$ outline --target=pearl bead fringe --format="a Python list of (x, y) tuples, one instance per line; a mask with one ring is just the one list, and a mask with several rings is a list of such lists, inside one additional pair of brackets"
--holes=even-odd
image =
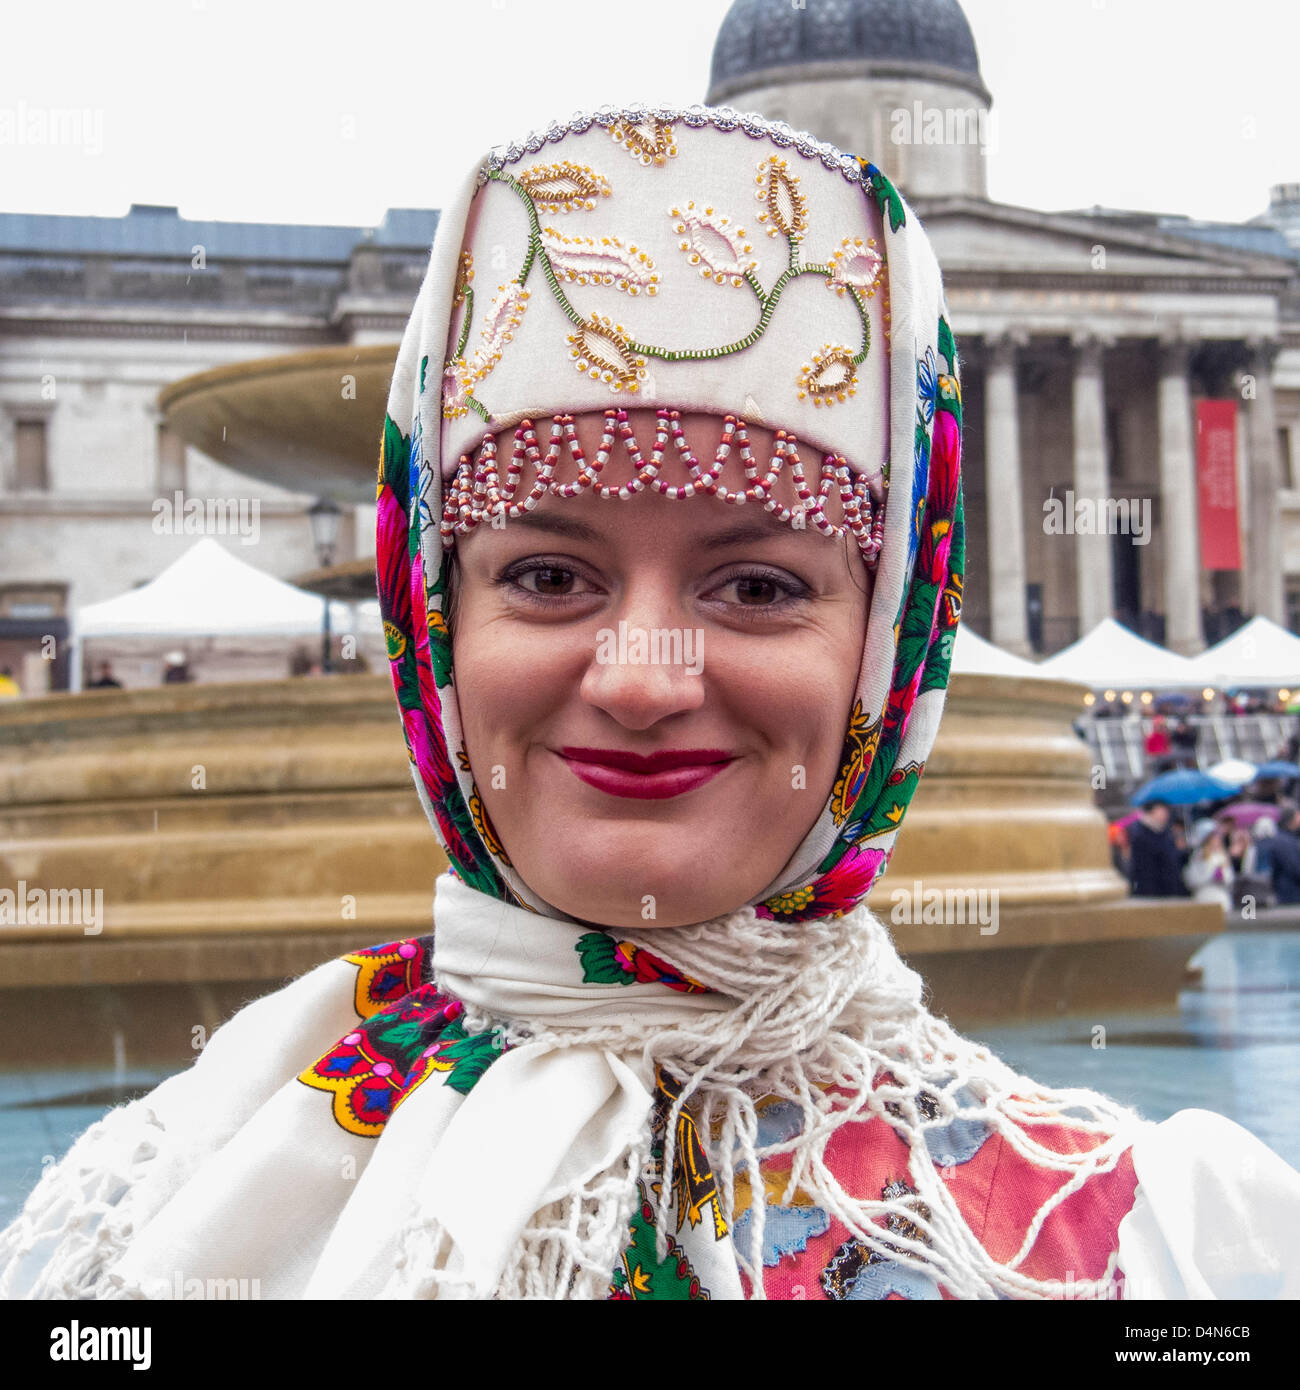
[[(781, 521), (800, 529), (812, 526), (831, 539), (851, 531), (869, 570), (876, 567), (883, 541), (886, 487), (881, 473), (866, 478), (837, 454), (824, 455), (816, 493), (809, 485), (794, 434), (777, 429), (767, 472), (760, 478), (743, 420), (726, 414), (713, 462), (706, 470), (688, 447), (677, 409), (659, 408), (651, 461), (646, 463), (624, 409), (608, 408), (597, 457), (589, 463), (577, 437), (573, 414), (554, 414), (548, 451), (542, 457), (532, 420), (525, 419), (515, 428), (512, 454), (503, 479), (497, 465), (497, 436), (485, 432), (474, 456), (462, 454), (455, 474), (446, 487), (440, 530), (444, 550), (479, 523), (501, 514), (513, 519), (535, 508), (545, 496), (572, 497), (591, 487), (602, 498), (627, 498), (648, 487), (675, 500), (706, 494), (736, 505), (758, 501)], [(600, 483), (600, 477), (617, 438), (624, 446), (635, 470), (630, 480), (620, 485)], [(669, 483), (661, 475), (663, 455), (670, 436), (692, 480), (684, 484)], [(735, 442), (750, 485), (732, 490), (718, 481)], [(792, 508), (779, 504), (771, 494), (786, 464), (800, 504)], [(577, 467), (577, 477), (565, 483), (556, 481), (556, 469), (564, 443)], [(525, 458), (537, 475), (523, 501), (515, 501)], [(834, 525), (824, 513), (833, 489), (839, 494), (843, 523)]]

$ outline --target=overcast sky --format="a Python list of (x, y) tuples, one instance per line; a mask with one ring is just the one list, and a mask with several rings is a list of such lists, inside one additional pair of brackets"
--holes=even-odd
[[(132, 202), (173, 204), (193, 218), (373, 225), (389, 206), (440, 207), (458, 176), (491, 144), (605, 101), (691, 102), (705, 94), (712, 44), (730, 0), (654, 0), (653, 4), (552, 0), (28, 0), (4, 5), (0, 66), (0, 211), (122, 215)], [(964, 0), (994, 105), (988, 191), (996, 200), (1050, 210), (1099, 204), (1241, 221), (1265, 209), (1271, 184), (1300, 181), (1300, 120), (1296, 100), (1300, 3), (1283, 0)], [(89, 110), (80, 142), (39, 145), (25, 141), (33, 111)]]

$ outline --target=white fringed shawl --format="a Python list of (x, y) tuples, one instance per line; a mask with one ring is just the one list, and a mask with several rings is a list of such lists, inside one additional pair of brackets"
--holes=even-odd
[[(244, 1009), (216, 1033), (196, 1065), (92, 1127), (43, 1178), (18, 1218), (0, 1237), (0, 1296), (167, 1297), (194, 1281), (255, 1280), (261, 1297), (605, 1297), (627, 1235), (638, 1183), (651, 1177), (651, 1114), (656, 1064), (683, 1081), (667, 1127), (689, 1101), (713, 1162), (727, 1232), (682, 1231), (692, 1264), (715, 1297), (744, 1297), (741, 1272), (760, 1299), (763, 1202), (756, 1202), (749, 1241), (733, 1239), (736, 1179), (779, 1150), (794, 1157), (789, 1181), (870, 1248), (927, 1274), (956, 1298), (1062, 1296), (1060, 1283), (1030, 1279), (1016, 1269), (1049, 1212), (1095, 1175), (1110, 1170), (1147, 1122), (1110, 1099), (1087, 1090), (1052, 1091), (1023, 1077), (924, 1009), (921, 978), (900, 960), (883, 925), (862, 905), (843, 917), (782, 924), (745, 910), (697, 926), (617, 934), (711, 991), (689, 993), (661, 982), (587, 982), (579, 943), (591, 930), (497, 902), (448, 874), (439, 880), (434, 960), (438, 990), (464, 1000), (470, 1033), (495, 1029), (507, 1048), (464, 1095), (436, 1071), (402, 1098), (377, 1139), (352, 1135), (332, 1118), (329, 1097), (301, 1083), (300, 1072), (351, 1028), (355, 967), (333, 961)], [(1038, 1213), (1016, 1258), (997, 1264), (967, 1225), (939, 1173), (925, 1136), (958, 1116), (990, 1125), (1032, 1163), (1062, 1171), (1066, 1179)], [(866, 1200), (846, 1190), (824, 1158), (827, 1140), (839, 1126), (885, 1114), (910, 1147), (911, 1201)], [(803, 1113), (802, 1133), (777, 1145), (759, 1146), (756, 1097), (786, 1099)], [(1099, 1139), (1086, 1153), (1061, 1153), (1033, 1139), (1035, 1124), (1060, 1124), (1068, 1107), (1071, 1124)], [(664, 1146), (658, 1238), (661, 1258), (672, 1222), (674, 1145)], [(892, 1214), (915, 1224), (915, 1239), (876, 1224)], [(925, 1114), (916, 1102), (923, 1089), (939, 1102)]]

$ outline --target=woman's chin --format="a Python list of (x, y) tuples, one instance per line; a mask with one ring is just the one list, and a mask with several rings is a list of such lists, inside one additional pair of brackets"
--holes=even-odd
[[(689, 814), (688, 800), (709, 791), (706, 786), (680, 800), (676, 815), (664, 816), (661, 809), (638, 815), (593, 814), (591, 799), (601, 793), (577, 785), (540, 787), (521, 804), (547, 808), (542, 825), (530, 817), (521, 825), (511, 823), (511, 803), (492, 817), (516, 871), (537, 895), (571, 917), (612, 927), (637, 928), (688, 925), (738, 910), (776, 876), (794, 844), (762, 844), (763, 831), (777, 818), (755, 816), (759, 795), (751, 794), (725, 815), (700, 805), (699, 814)], [(665, 808), (669, 802), (629, 800), (618, 807)]]
[(728, 898), (725, 906), (720, 905), (712, 908), (697, 895), (681, 898), (648, 895), (652, 900), (643, 905), (640, 899), (630, 899), (623, 885), (613, 886), (607, 897), (593, 891), (568, 900), (553, 898), (547, 899), (572, 918), (595, 927), (622, 930), (647, 930), (690, 925), (737, 910), (744, 900), (732, 901)]
[(517, 863), (526, 881), (547, 901), (571, 917), (605, 927), (636, 929), (689, 925), (738, 910), (763, 885), (737, 880), (733, 882), (720, 880), (721, 864), (712, 855), (691, 849), (656, 872), (647, 865), (644, 856), (603, 856), (584, 845), (583, 863), (575, 874), (575, 865), (564, 856), (532, 871)]

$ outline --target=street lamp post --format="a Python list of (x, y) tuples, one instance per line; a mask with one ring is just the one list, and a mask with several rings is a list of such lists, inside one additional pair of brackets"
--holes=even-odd
[[(326, 568), (333, 563), (338, 533), (342, 515), (341, 509), (329, 498), (319, 498), (307, 512), (320, 568)], [(330, 599), (326, 595), (323, 599), (322, 639), (322, 674), (330, 674), (333, 669), (331, 650)]]

